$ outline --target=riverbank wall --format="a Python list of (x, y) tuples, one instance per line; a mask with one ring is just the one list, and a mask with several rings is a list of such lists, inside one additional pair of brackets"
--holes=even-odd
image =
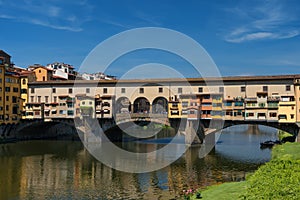
[(67, 140), (80, 140), (78, 133), (75, 127), (76, 126), (67, 125), (63, 123), (44, 123), (43, 125), (39, 124), (34, 124), (30, 126), (26, 127), (27, 123), (9, 124), (4, 124), (0, 125), (0, 143), (17, 142), (15, 141), (30, 140), (48, 139)]

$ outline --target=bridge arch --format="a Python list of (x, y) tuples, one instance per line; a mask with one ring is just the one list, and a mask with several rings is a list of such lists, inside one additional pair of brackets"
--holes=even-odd
[(131, 111), (131, 103), (129, 99), (130, 98), (125, 97), (121, 97), (117, 99), (115, 106), (115, 112), (118, 113), (130, 113)]
[[(300, 129), (300, 127), (295, 123), (281, 123), (275, 122), (257, 121), (225, 121), (222, 127), (218, 123), (214, 122), (216, 127), (215, 131), (220, 131), (229, 127), (231, 127), (237, 125), (260, 125), (268, 127), (276, 128), (276, 129), (284, 131), (289, 133), (295, 136), (295, 137), (299, 135)], [(205, 128), (208, 128), (210, 124), (210, 120), (202, 120), (202, 122)], [(214, 125), (213, 125), (209, 128), (214, 128)]]
[(144, 97), (139, 97), (134, 101), (133, 108), (133, 112), (136, 113), (149, 113), (150, 109), (150, 103), (148, 99)]
[(152, 103), (152, 113), (159, 114), (169, 113), (168, 112), (168, 102), (166, 98), (164, 97), (158, 97), (154, 99)]

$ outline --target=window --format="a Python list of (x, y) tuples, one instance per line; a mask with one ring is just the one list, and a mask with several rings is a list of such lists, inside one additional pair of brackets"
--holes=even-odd
[(268, 92), (268, 86), (263, 86), (263, 92)]
[(6, 101), (9, 101), (9, 96), (6, 96)]
[(160, 87), (158, 92), (161, 93), (163, 93), (163, 89), (164, 88)]
[(73, 93), (73, 89), (71, 88), (69, 88), (69, 92), (68, 90), (69, 94), (71, 94)]
[(30, 96), (30, 102), (33, 103), (34, 101), (34, 96)]
[(47, 80), (46, 79), (44, 75), (43, 77), (43, 81)]
[(108, 91), (107, 88), (103, 88), (103, 93), (106, 94), (107, 94)]
[(23, 85), (27, 84), (26, 83), (26, 79), (23, 79), (22, 82)]
[(195, 114), (195, 111), (194, 110), (190, 110), (189, 113), (191, 114)]
[(89, 101), (89, 105), (92, 105), (92, 101)]
[(233, 104), (237, 107), (243, 106), (243, 102), (242, 101), (238, 101)]
[(41, 103), (41, 96), (38, 96), (38, 103)]
[(66, 114), (66, 110), (59, 110), (59, 114), (63, 115)]
[(183, 103), (182, 101), (182, 107), (188, 107), (188, 102), (184, 101)]
[(202, 93), (203, 91), (203, 87), (199, 87), (198, 90), (199, 93)]
[(121, 88), (121, 93), (125, 93), (126, 92), (125, 88)]
[(4, 110), (3, 109), (2, 105), (1, 107), (0, 105), (0, 111)]
[(144, 93), (144, 88), (140, 88), (139, 91), (139, 93), (142, 93), (140, 94)]
[(39, 73), (41, 73), (41, 70), (39, 70)]
[(245, 86), (241, 86), (241, 92), (245, 92), (246, 91), (246, 87)]
[(220, 93), (224, 92), (224, 87), (219, 87), (219, 91)]
[(12, 113), (14, 114), (18, 114), (18, 107), (13, 107), (13, 109)]
[(13, 88), (13, 92), (18, 92), (18, 88), (14, 87)]
[(52, 93), (56, 93), (56, 88), (52, 88)]
[(178, 88), (178, 93), (181, 94), (182, 92), (182, 88)]
[[(176, 107), (177, 109), (178, 105), (177, 103), (176, 103), (172, 103), (172, 107)], [(299, 111), (300, 113), (300, 108)]]
[(73, 103), (69, 103), (68, 101), (67, 106), (69, 108), (73, 108)]
[(27, 89), (21, 89), (21, 94), (27, 94)]
[(54, 96), (54, 103), (57, 103), (57, 96)]
[(6, 111), (9, 111), (9, 105), (6, 105)]
[(0, 83), (2, 83), (2, 78), (0, 78)]
[(254, 117), (254, 113), (248, 113), (249, 118), (250, 117)]
[(67, 113), (68, 116), (70, 116), (74, 115), (74, 111), (72, 110), (68, 110)]
[(291, 119), (294, 119), (294, 114), (289, 115), (291, 116)]
[(224, 102), (224, 106), (232, 106), (232, 102)]
[(286, 85), (286, 91), (291, 91), (291, 86), (290, 85)]
[(90, 93), (90, 88), (86, 88), (86, 93)]
[(45, 96), (45, 103), (48, 103), (49, 97), (47, 96)]
[(82, 105), (85, 105), (85, 101), (84, 102), (83, 100)]
[(5, 92), (10, 92), (10, 87), (5, 87)]
[(12, 101), (13, 103), (17, 103), (17, 97), (16, 96), (12, 96)]

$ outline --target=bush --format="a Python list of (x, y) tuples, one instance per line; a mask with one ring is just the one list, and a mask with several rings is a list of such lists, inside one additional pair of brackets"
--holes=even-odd
[(242, 196), (242, 198), (251, 200), (268, 199), (276, 199), (280, 200), (287, 199), (300, 199), (300, 189), (299, 185), (300, 181), (300, 161), (298, 158), (299, 152), (298, 150), (300, 146), (299, 144), (286, 144), (281, 146), (277, 147), (273, 150), (273, 157), (271, 161), (262, 166), (251, 176), (247, 180), (247, 189), (245, 195)]

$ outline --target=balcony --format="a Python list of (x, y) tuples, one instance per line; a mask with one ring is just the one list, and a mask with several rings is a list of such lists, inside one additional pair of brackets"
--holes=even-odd
[(280, 101), (278, 105), (281, 106), (295, 106), (296, 104), (296, 102), (294, 101), (283, 101), (285, 102), (281, 101)]
[(212, 110), (212, 105), (202, 105), (201, 108), (201, 110)]
[(212, 99), (212, 103), (222, 103), (224, 101), (221, 99)]
[(278, 96), (271, 97), (273, 96), (267, 98), (268, 103), (269, 102), (279, 102), (280, 101), (280, 97)]
[(272, 109), (272, 108), (276, 109), (274, 108), (278, 108), (278, 103), (269, 103), (268, 102), (267, 107)]
[(207, 98), (209, 99), (202, 99), (202, 103), (212, 103), (212, 98)]
[(110, 107), (110, 103), (108, 102), (103, 102), (102, 105), (103, 107), (107, 106), (105, 107)]
[(255, 97), (251, 98), (245, 98), (245, 102), (257, 102), (257, 98)]
[(211, 119), (213, 117), (209, 114), (201, 114), (201, 118), (204, 119)]

